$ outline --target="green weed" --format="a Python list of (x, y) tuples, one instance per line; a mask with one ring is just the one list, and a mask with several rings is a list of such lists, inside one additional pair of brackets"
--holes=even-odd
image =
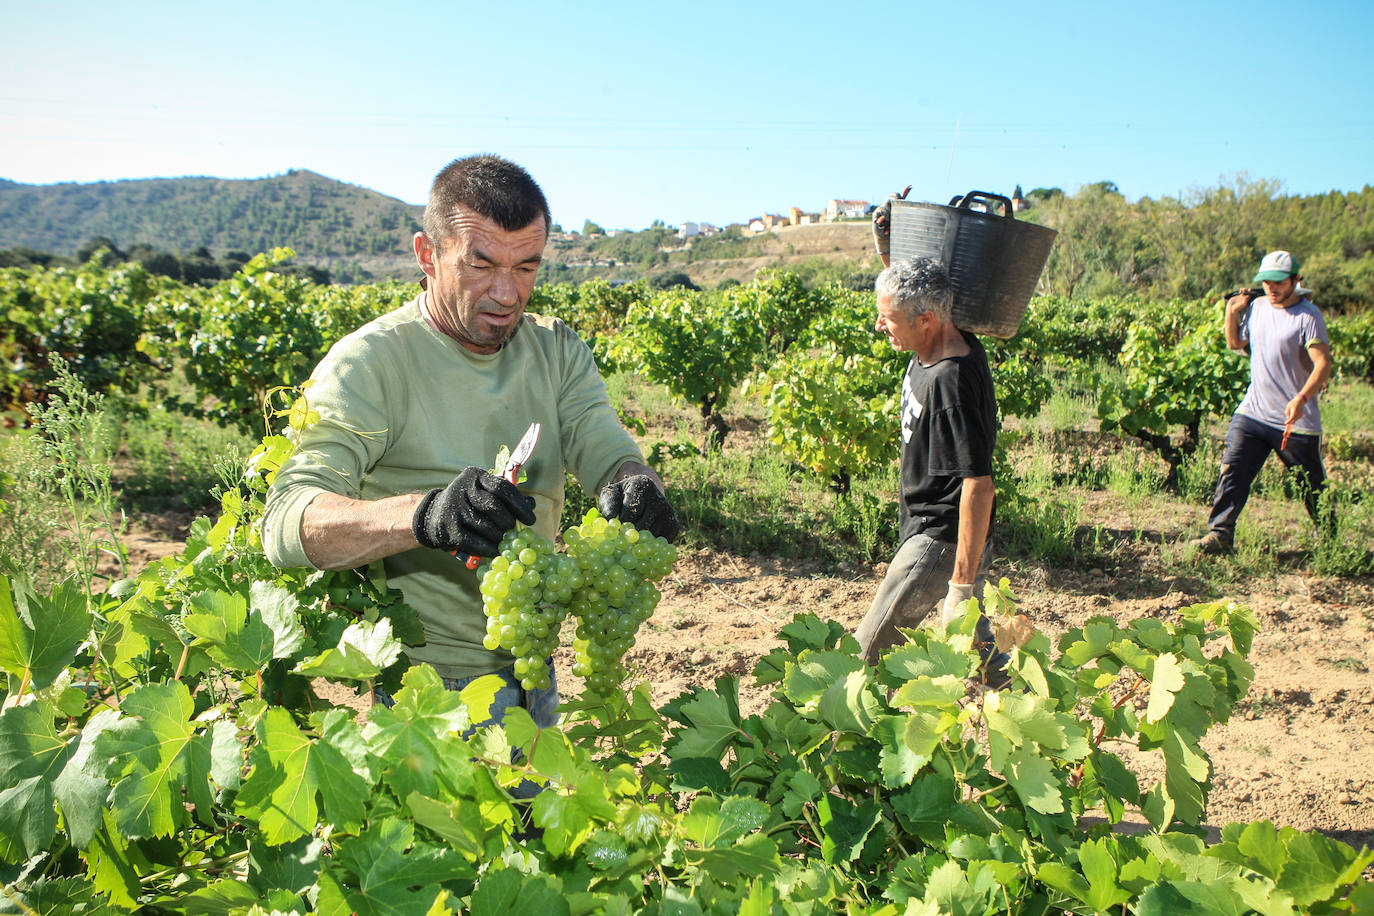
[(1325, 532), (1314, 534), (1312, 553), (1312, 570), (1320, 575), (1337, 576), (1369, 575), (1374, 572), (1374, 509), (1364, 498), (1364, 491), (1342, 481), (1330, 480), (1318, 500), (1318, 516), (1324, 520)]
[(209, 493), (219, 483), (215, 464), (227, 456), (243, 457), (250, 452), (253, 444), (238, 431), (157, 408), (145, 416), (126, 419), (122, 427), (120, 490), (129, 508), (148, 511), (170, 508), (212, 509), (215, 504)]
[(1216, 485), (1220, 475), (1220, 460), (1223, 444), (1214, 439), (1204, 438), (1193, 452), (1185, 457), (1179, 467), (1178, 481), (1179, 497), (1190, 502), (1200, 504), (1210, 504), (1214, 496)]
[(1345, 436), (1351, 439), (1357, 439), (1370, 433), (1369, 418), (1374, 415), (1374, 386), (1364, 381), (1351, 379), (1334, 382), (1320, 400), (1323, 431), (1327, 437)]
[(88, 593), (96, 593), (93, 586), (102, 554), (114, 558), (120, 579), (128, 573), (128, 554), (120, 540), (127, 530), (127, 517), (115, 500), (111, 467), (117, 442), (116, 424), (105, 408), (104, 396), (89, 391), (81, 380), (70, 372), (64, 360), (54, 359), (55, 381), (48, 403), (44, 405), (31, 405), (37, 454), (50, 467), (52, 492), (64, 511), (61, 518), (67, 537), (60, 541), (81, 584)]
[(62, 505), (50, 463), (43, 458), (36, 437), (30, 431), (17, 431), (0, 444), (0, 562), (25, 571), (35, 587), (47, 591), (69, 571), (66, 554), (60, 541)]
[(1348, 671), (1360, 674), (1365, 674), (1369, 672), (1369, 666), (1359, 658), (1346, 656), (1348, 657), (1332, 658), (1324, 657), (1319, 659), (1319, 663), (1335, 669)]
[(1032, 425), (1040, 433), (1090, 428), (1096, 421), (1096, 405), (1095, 396), (1077, 393), (1063, 389), (1057, 389), (1043, 405)]

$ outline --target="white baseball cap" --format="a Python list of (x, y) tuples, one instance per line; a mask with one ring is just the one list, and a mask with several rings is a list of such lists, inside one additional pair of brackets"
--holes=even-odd
[(1254, 278), (1255, 282), (1266, 281), (1277, 281), (1287, 279), (1300, 273), (1298, 263), (1289, 252), (1282, 250), (1275, 250), (1265, 255)]

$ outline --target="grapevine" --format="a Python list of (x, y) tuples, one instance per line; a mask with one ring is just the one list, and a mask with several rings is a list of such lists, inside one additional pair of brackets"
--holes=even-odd
[(507, 531), (497, 556), (479, 568), (480, 590), (488, 623), (484, 645), (488, 650), (505, 649), (515, 656), (514, 670), (524, 689), (547, 689), (551, 681), (547, 663), (558, 643), (560, 626), (569, 614), (577, 618), (573, 673), (584, 678), (589, 696), (605, 697), (628, 676), (621, 659), (632, 645), (639, 626), (652, 615), (661, 595), (653, 584), (667, 575), (676, 559), (676, 550), (670, 543), (617, 520), (608, 520), (591, 508), (581, 524), (564, 531), (567, 554), (557, 554), (553, 543), (527, 529)]

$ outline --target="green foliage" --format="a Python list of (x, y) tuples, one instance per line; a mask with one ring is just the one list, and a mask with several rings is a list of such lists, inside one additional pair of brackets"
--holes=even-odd
[(1374, 573), (1374, 508), (1364, 498), (1363, 490), (1344, 481), (1329, 479), (1318, 501), (1318, 517), (1328, 520), (1324, 523), (1325, 530), (1318, 532), (1312, 555), (1312, 570), (1319, 575), (1334, 576), (1366, 576)]
[(1337, 379), (1361, 379), (1374, 383), (1374, 308), (1357, 313), (1343, 316), (1332, 316), (1327, 318), (1328, 331), (1331, 341), (1333, 373)]
[(632, 305), (645, 301), (651, 294), (644, 284), (624, 284), (613, 286), (603, 279), (593, 279), (580, 284), (566, 283), (543, 284), (536, 287), (527, 308), (530, 312), (558, 317), (575, 330), (591, 349), (602, 373), (614, 372), (619, 367), (612, 355), (611, 342), (622, 326)]
[(1030, 193), (1037, 203), (1021, 217), (1055, 228), (1059, 233), (1042, 277), (1042, 290), (1064, 297), (1105, 297), (1127, 292), (1152, 298), (1193, 298), (1215, 295), (1248, 282), (1264, 252), (1280, 248), (1295, 252), (1304, 266), (1305, 285), (1317, 290), (1317, 299), (1328, 311), (1374, 305), (1374, 184), (1356, 191), (1300, 196), (1284, 195), (1278, 183), (1237, 178), (1232, 182), (1174, 197), (1127, 202), (1109, 181), (1086, 186), (1071, 195)]
[[(1208, 304), (1173, 302), (1153, 315), (1132, 323), (1119, 358), (1126, 374), (1104, 388), (1097, 409), (1104, 431), (1119, 429), (1138, 438), (1159, 452), (1169, 465), (1167, 484), (1176, 488), (1181, 462), (1198, 446), (1201, 424), (1210, 417), (1229, 415), (1239, 403), (1250, 380), (1247, 361), (1226, 349), (1222, 313)], [(1173, 429), (1183, 427), (1182, 441), (1176, 446), (1170, 437)]]
[(101, 554), (114, 558), (120, 576), (128, 570), (128, 556), (121, 540), (128, 523), (118, 504), (111, 484), (111, 463), (117, 443), (114, 421), (105, 408), (103, 395), (88, 391), (60, 357), (55, 357), (53, 368), (56, 374), (53, 390), (46, 404), (32, 406), (37, 455), (47, 462), (51, 479), (49, 490), (62, 507), (60, 526), (69, 537), (62, 543), (77, 577), (87, 591), (93, 588)]
[(900, 447), (898, 406), (901, 377), (910, 355), (898, 353), (872, 330), (873, 306), (864, 295), (835, 292), (831, 308), (814, 320), (795, 346), (789, 347), (760, 374), (757, 385), (769, 415), (770, 438), (786, 456), (831, 481), (839, 492), (848, 492), (852, 477), (893, 460)]
[(26, 409), (27, 404), (42, 403), (50, 394), (56, 374), (54, 364), (62, 360), (87, 389), (106, 394), (128, 394), (155, 373), (144, 352), (145, 311), (152, 299), (168, 288), (166, 282), (152, 276), (135, 264), (108, 270), (94, 263), (74, 269), (12, 268), (0, 270), (0, 310), (6, 319), (0, 332), (0, 410)]
[(1027, 333), (1035, 338), (1044, 359), (1062, 366), (1080, 366), (1106, 359), (1115, 359), (1124, 345), (1130, 324), (1139, 316), (1149, 314), (1158, 307), (1144, 301), (1118, 297), (1069, 299), (1063, 296), (1035, 296), (1029, 303), (1021, 331), (1011, 342), (1019, 341)]
[(17, 430), (0, 442), (0, 565), (22, 565), (39, 588), (48, 588), (69, 572), (68, 558), (61, 536), (61, 499), (50, 461), (43, 456), (39, 436), (31, 431)]
[(372, 287), (357, 293), (336, 287), (322, 287), (300, 277), (280, 272), (277, 267), (294, 256), (290, 249), (277, 249), (250, 259), (238, 274), (203, 294), (197, 304), (177, 314), (172, 322), (177, 350), (184, 353), (184, 372), (200, 398), (215, 401), (207, 413), (222, 423), (249, 432), (260, 431), (260, 408), (269, 390), (303, 382), (331, 345), (363, 322), (400, 304), (408, 294), (402, 285)]
[(646, 377), (666, 387), (674, 396), (698, 407), (707, 427), (707, 447), (719, 448), (729, 428), (719, 414), (733, 390), (757, 365), (767, 348), (767, 339), (755, 312), (744, 298), (729, 291), (720, 294), (692, 293), (675, 289), (663, 291), (629, 308), (623, 329), (611, 345), (611, 359), (637, 366)]

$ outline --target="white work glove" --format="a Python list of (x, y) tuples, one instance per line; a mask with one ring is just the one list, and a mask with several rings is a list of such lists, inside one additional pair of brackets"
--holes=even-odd
[(962, 584), (949, 581), (948, 591), (940, 610), (940, 622), (942, 627), (946, 626), (950, 621), (960, 616), (959, 607), (964, 601), (974, 598), (975, 583)]

